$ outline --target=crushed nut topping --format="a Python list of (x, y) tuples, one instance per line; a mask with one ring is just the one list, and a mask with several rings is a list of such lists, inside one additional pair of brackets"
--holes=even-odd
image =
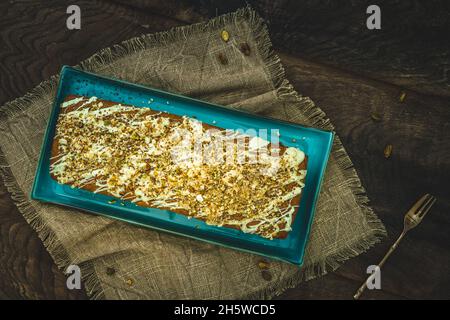
[[(192, 149), (182, 145), (183, 137), (180, 130), (193, 134), (206, 133), (207, 127), (194, 118), (177, 116), (145, 107), (133, 107), (92, 98), (70, 96), (61, 106), (51, 160), (51, 174), (59, 183), (111, 195), (119, 199), (131, 201), (141, 206), (171, 210), (202, 220), (211, 225), (231, 227), (272, 239), (282, 232), (289, 232), (304, 184), (306, 170), (301, 165), (305, 160), (305, 154), (297, 148), (281, 147), (279, 157), (264, 152), (260, 157), (263, 161), (238, 161), (243, 157), (247, 160), (252, 153), (252, 146), (260, 147), (268, 144), (247, 136), (245, 154), (239, 154), (237, 138), (240, 134), (228, 135), (232, 147), (221, 150), (207, 147), (212, 145), (212, 138), (206, 134), (201, 136), (204, 155), (211, 161), (179, 161), (185, 155), (189, 156)], [(229, 156), (233, 161), (217, 161)], [(221, 133), (225, 130), (216, 127)], [(275, 166), (275, 171), (268, 173)], [(174, 151), (178, 152), (174, 159)]]

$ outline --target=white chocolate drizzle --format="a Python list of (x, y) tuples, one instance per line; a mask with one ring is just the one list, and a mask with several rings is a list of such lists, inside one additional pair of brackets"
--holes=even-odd
[[(206, 134), (206, 128), (196, 119), (185, 117), (175, 118), (148, 108), (139, 108), (117, 104), (105, 106), (95, 97), (88, 98), (78, 97), (62, 103), (62, 108), (73, 107), (69, 111), (60, 113), (56, 134), (58, 154), (52, 158), (51, 173), (58, 182), (80, 188), (90, 186), (94, 193), (102, 192), (142, 205), (173, 210), (179, 210), (191, 217), (199, 218), (210, 224), (218, 226), (235, 226), (244, 232), (257, 234), (271, 240), (280, 233), (290, 231), (294, 214), (298, 205), (298, 197), (302, 191), (306, 174), (300, 167), (306, 155), (298, 148), (288, 147), (280, 156), (264, 153), (259, 156), (257, 163), (241, 161), (252, 157), (257, 149), (270, 147), (269, 142), (258, 137), (253, 137), (233, 131), (218, 130), (224, 141), (231, 141), (226, 150), (210, 148), (216, 143), (215, 136)], [(192, 146), (183, 142), (187, 134), (200, 139), (204, 157), (199, 159), (192, 155)], [(239, 148), (239, 138), (243, 138), (246, 149)], [(218, 161), (227, 157), (233, 161)], [(210, 159), (206, 164), (203, 158)]]

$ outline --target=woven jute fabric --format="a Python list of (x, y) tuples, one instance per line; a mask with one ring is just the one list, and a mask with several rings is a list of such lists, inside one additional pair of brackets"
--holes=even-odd
[[(221, 299), (270, 298), (288, 288), (337, 268), (342, 262), (367, 250), (385, 234), (385, 228), (367, 204), (368, 199), (349, 158), (337, 136), (335, 140), (320, 194), (303, 267), (272, 260), (263, 278), (258, 266), (259, 256), (133, 225), (61, 206), (36, 202), (29, 197), (43, 138), (56, 90), (58, 77), (54, 76), (24, 96), (6, 104), (0, 110), (0, 166), (3, 180), (20, 211), (35, 230), (58, 266), (64, 270), (71, 264), (79, 265), (86, 290), (91, 298), (122, 299)], [(81, 69), (217, 103), (228, 107), (325, 129), (332, 130), (332, 125), (321, 110), (308, 98), (297, 93), (285, 78), (283, 68), (278, 58), (271, 50), (271, 44), (265, 24), (249, 7), (204, 23), (178, 28), (162, 33), (141, 36), (102, 51), (76, 66)], [(220, 36), (221, 30), (228, 30), (230, 38), (226, 43)]]

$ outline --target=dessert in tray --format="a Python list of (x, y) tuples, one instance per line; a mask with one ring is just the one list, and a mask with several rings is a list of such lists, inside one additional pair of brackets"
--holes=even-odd
[(237, 131), (227, 130), (203, 123), (193, 118), (152, 110), (150, 101), (148, 107), (134, 107), (96, 98), (70, 95), (62, 102), (52, 147), (50, 172), (53, 179), (60, 183), (134, 202), (138, 206), (165, 209), (202, 220), (211, 225), (234, 228), (270, 239), (286, 237), (292, 226), (300, 200), (306, 174), (307, 158), (300, 149), (273, 144), (262, 138)]

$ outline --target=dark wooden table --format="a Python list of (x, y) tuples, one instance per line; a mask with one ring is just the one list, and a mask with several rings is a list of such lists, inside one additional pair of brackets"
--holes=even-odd
[[(438, 202), (422, 224), (408, 235), (382, 271), (382, 290), (367, 291), (364, 298), (403, 299), (450, 299), (450, 63), (449, 42), (450, 18), (448, 1), (377, 1), (382, 10), (382, 30), (368, 31), (365, 25), (367, 2), (349, 3), (322, 1), (248, 1), (268, 22), (275, 49), (280, 55), (288, 77), (299, 92), (312, 98), (328, 115), (335, 125), (368, 193), (372, 206), (387, 227), (389, 237), (365, 254), (348, 261), (337, 271), (287, 290), (279, 299), (350, 299), (364, 278), (367, 266), (378, 262), (401, 229), (404, 211), (423, 193), (429, 192), (437, 196)], [(156, 0), (112, 1), (13, 0), (0, 2), (0, 105), (21, 95), (59, 71), (62, 64), (74, 65), (100, 49), (140, 34), (164, 30), (171, 27), (201, 21), (245, 5), (244, 1), (192, 1)], [(87, 299), (83, 290), (69, 291), (65, 286), (65, 276), (58, 270), (35, 233), (19, 213), (1, 182), (0, 187), (0, 298), (7, 299)], [(69, 4), (78, 4), (82, 10), (82, 30), (70, 31), (66, 29), (66, 9)], [(383, 150), (388, 143), (393, 146), (392, 157), (384, 159)], [(373, 112), (381, 115), (381, 121), (375, 121), (370, 117)], [(407, 95), (402, 103), (399, 97), (403, 92)]]

